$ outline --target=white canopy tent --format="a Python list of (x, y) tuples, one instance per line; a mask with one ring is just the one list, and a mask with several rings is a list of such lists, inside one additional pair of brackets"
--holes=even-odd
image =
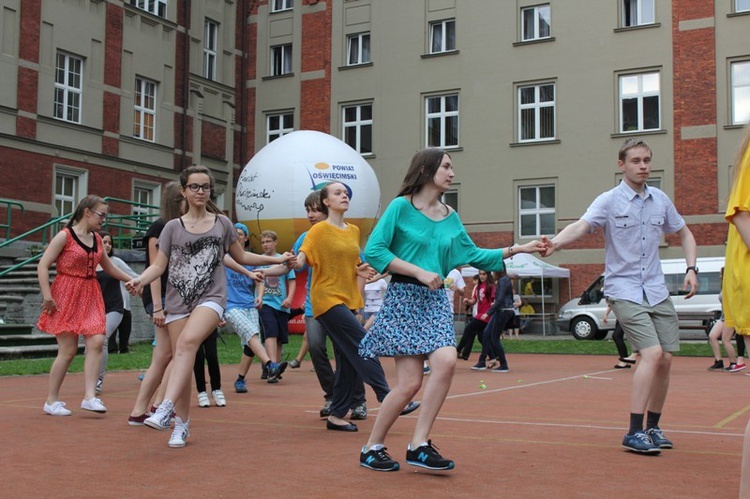
[[(520, 277), (535, 277), (541, 280), (542, 289), (545, 289), (544, 284), (544, 279), (557, 278), (568, 278), (569, 294), (570, 296), (570, 270), (552, 265), (532, 255), (525, 253), (518, 253), (504, 260), (506, 270), (510, 276), (516, 275)], [(465, 267), (461, 269), (462, 276), (470, 278), (477, 274), (478, 270), (472, 267)], [(542, 317), (545, 317), (545, 297), (542, 293)], [(543, 320), (543, 334), (546, 334), (546, 321)]]

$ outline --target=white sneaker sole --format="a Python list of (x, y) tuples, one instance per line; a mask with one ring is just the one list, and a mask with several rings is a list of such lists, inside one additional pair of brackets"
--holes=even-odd
[(164, 431), (172, 428), (170, 425), (166, 426), (162, 426), (158, 421), (153, 421), (147, 418), (144, 422), (144, 425), (155, 430)]

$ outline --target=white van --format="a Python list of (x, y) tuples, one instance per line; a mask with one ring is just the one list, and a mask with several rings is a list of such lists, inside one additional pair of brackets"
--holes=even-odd
[[(721, 316), (721, 304), (718, 299), (721, 288), (720, 270), (724, 265), (724, 257), (697, 258), (697, 265), (699, 269), (697, 294), (689, 299), (684, 298), (686, 291), (682, 291), (686, 264), (684, 259), (662, 260), (662, 267), (666, 284), (678, 315), (681, 329), (705, 329), (707, 335), (714, 321)], [(601, 275), (584, 291), (580, 298), (569, 301), (559, 309), (557, 323), (560, 330), (569, 331), (577, 339), (604, 339), (615, 326), (615, 317), (611, 312), (606, 325), (602, 320), (607, 307), (603, 291), (604, 276)]]

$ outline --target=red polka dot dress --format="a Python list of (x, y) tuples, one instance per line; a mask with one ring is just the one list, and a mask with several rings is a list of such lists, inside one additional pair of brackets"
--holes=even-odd
[(72, 229), (65, 227), (66, 243), (56, 261), (57, 274), (51, 286), (51, 293), (58, 309), (52, 314), (42, 312), (37, 324), (38, 330), (55, 335), (66, 332), (81, 335), (106, 334), (105, 309), (101, 289), (96, 278), (96, 269), (102, 257), (103, 251), (101, 237), (94, 232), (93, 247), (87, 247), (78, 238)]

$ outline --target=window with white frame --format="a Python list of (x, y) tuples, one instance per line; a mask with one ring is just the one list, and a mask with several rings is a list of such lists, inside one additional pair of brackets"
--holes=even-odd
[(453, 51), (456, 49), (455, 31), (455, 19), (449, 19), (430, 23), (430, 53), (439, 53)]
[(155, 15), (164, 18), (166, 17), (167, 5), (167, 0), (130, 0), (131, 5)]
[(267, 135), (266, 144), (282, 136), (294, 131), (293, 117), (293, 113), (280, 113), (276, 114), (271, 114), (267, 115)]
[(623, 75), (619, 76), (620, 126), (620, 132), (624, 133), (629, 132), (656, 130), (660, 129), (660, 72), (654, 72), (641, 74)]
[(132, 205), (132, 215), (139, 217), (139, 225), (144, 226), (148, 226), (155, 219), (150, 215), (159, 214), (161, 185), (157, 184), (153, 184), (139, 181), (135, 181), (133, 187), (133, 201), (139, 205)]
[(150, 80), (136, 76), (135, 86), (134, 107), (134, 124), (133, 137), (153, 142), (155, 141), (156, 100), (156, 83)]
[(292, 73), (292, 44), (287, 44), (271, 47), (271, 76), (278, 76)]
[(219, 24), (206, 18), (204, 25), (203, 69), (203, 76), (210, 80), (216, 80), (218, 44), (218, 32)]
[(549, 4), (545, 4), (521, 9), (521, 22), (522, 40), (527, 41), (543, 39), (551, 37), (551, 12)]
[(622, 4), (622, 27), (630, 27), (651, 24), (655, 22), (654, 0), (621, 0)]
[(81, 123), (82, 84), (83, 68), (83, 59), (58, 51), (56, 61), (54, 99), (54, 118), (74, 123)]
[(525, 86), (518, 87), (519, 137), (519, 142), (549, 140), (555, 138), (555, 83), (550, 83)]
[(540, 186), (524, 186), (519, 188), (519, 235), (522, 237), (539, 237), (543, 235), (552, 235), (556, 233), (555, 226), (555, 189), (554, 185), (544, 185)]
[(750, 11), (750, 0), (735, 0), (735, 12), (746, 12)]
[(279, 11), (289, 10), (293, 8), (293, 0), (270, 0), (271, 8), (271, 12), (281, 12)]
[(442, 194), (441, 198), (442, 202), (451, 207), (454, 211), (458, 212), (458, 201), (459, 193), (457, 189), (450, 189)]
[(426, 97), (425, 101), (426, 113), (426, 135), (425, 142), (428, 147), (439, 147), (444, 148), (457, 147), (459, 144), (459, 103), (458, 94), (452, 94), (450, 95)]
[(373, 125), (372, 112), (372, 104), (362, 104), (343, 107), (342, 127), (343, 129), (343, 140), (351, 147), (361, 154), (371, 154), (373, 150), (372, 147), (372, 129)]
[(355, 65), (368, 63), (371, 61), (370, 48), (370, 33), (360, 33), (347, 36), (347, 65)]
[(731, 63), (731, 103), (732, 125), (744, 125), (750, 121), (750, 61), (742, 61)]
[(56, 166), (55, 168), (54, 205), (58, 216), (68, 215), (72, 214), (80, 201), (86, 194), (86, 172), (69, 168)]

